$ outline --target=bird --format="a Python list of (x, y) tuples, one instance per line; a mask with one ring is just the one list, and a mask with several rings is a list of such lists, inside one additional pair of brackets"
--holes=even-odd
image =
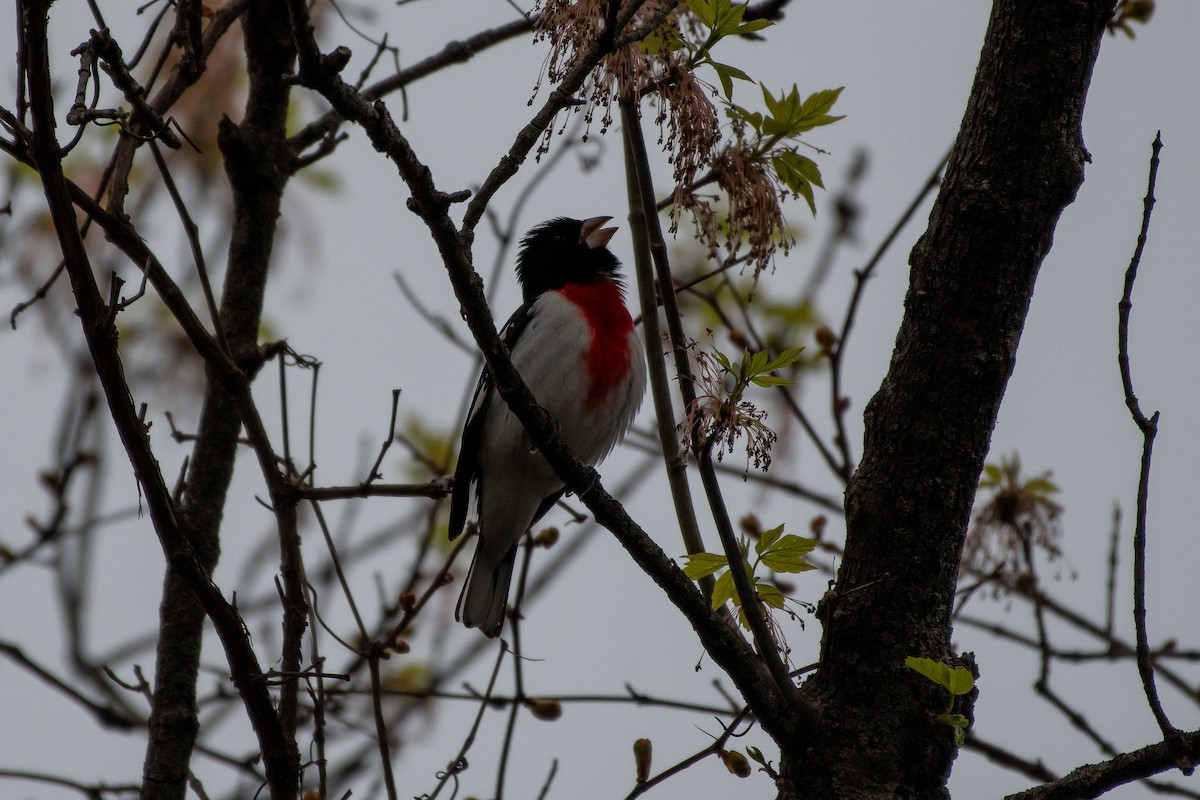
[[(618, 228), (604, 226), (612, 217), (599, 216), (581, 220), (561, 216), (536, 226), (521, 240), (515, 271), (522, 290), (522, 302), (500, 332), (516, 368), (538, 402), (554, 418), (563, 441), (580, 461), (594, 467), (623, 439), (639, 409), (646, 386), (644, 349), (624, 300), (624, 283), (618, 258), (606, 247)], [(565, 492), (564, 484), (531, 441), (522, 424), (498, 394), (486, 368), (480, 376), (463, 430), (450, 504), (449, 536), (452, 541), (463, 532), (474, 497), (479, 539), (456, 610), (456, 619), (494, 639), (502, 630), (518, 543), (523, 535), (548, 512)]]

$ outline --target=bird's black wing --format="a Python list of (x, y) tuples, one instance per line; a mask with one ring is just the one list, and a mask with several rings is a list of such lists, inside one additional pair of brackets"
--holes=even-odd
[[(479, 457), (482, 441), (485, 412), (492, 402), (503, 402), (496, 399), (490, 374), (485, 365), (478, 381), (464, 427), (455, 474), (448, 529), (450, 541), (457, 538), (465, 526), (472, 484), (479, 480)], [(529, 305), (522, 305), (513, 314), (500, 332), (501, 338), (510, 352), (531, 318)]]

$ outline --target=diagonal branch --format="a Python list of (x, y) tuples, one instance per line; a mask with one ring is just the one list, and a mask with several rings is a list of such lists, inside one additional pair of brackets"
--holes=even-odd
[[(536, 15), (480, 32), (465, 39), (449, 42), (439, 52), (361, 90), (362, 96), (368, 100), (374, 101), (452, 65), (465, 63), (484, 50), (533, 30)], [(288, 139), (297, 154), (335, 135), (344, 120), (343, 116), (334, 109), (308, 124)]]
[[(1134, 751), (1123, 753), (1103, 762), (1081, 766), (1061, 778), (1021, 792), (1010, 795), (1005, 800), (1066, 800), (1070, 798), (1095, 797), (1104, 792), (1120, 785), (1151, 776), (1177, 766), (1178, 760), (1173, 748), (1166, 743), (1159, 743)], [(1180, 735), (1183, 755), (1191, 764), (1200, 763), (1200, 730)]]

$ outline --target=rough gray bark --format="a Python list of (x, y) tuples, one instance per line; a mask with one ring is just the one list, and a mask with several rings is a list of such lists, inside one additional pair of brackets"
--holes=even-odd
[(834, 599), (826, 604), (822, 668), (802, 689), (821, 706), (824, 729), (818, 742), (784, 744), (780, 798), (947, 798), (946, 782), (956, 753), (951, 729), (934, 718), (946, 709), (946, 693), (903, 666), (907, 655), (971, 665), (950, 652), (951, 613), (961, 550), (978, 480), (1029, 307), (1038, 270), (1051, 245), (1054, 226), (1081, 184), (1086, 156), (1080, 125), (1087, 89), (1112, 2), (1105, 0), (1042, 2), (996, 0), (969, 103), (928, 228), (912, 252), (909, 291), (892, 361), (881, 388), (866, 408), (864, 455), (846, 493), (847, 544)]

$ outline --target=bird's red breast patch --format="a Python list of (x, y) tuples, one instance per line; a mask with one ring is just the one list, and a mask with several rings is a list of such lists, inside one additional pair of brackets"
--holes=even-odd
[(564, 297), (572, 302), (584, 313), (591, 331), (591, 340), (587, 358), (590, 379), (586, 405), (590, 410), (604, 400), (608, 394), (629, 376), (631, 356), (629, 344), (629, 335), (633, 327), (633, 321), (625, 305), (620, 287), (611, 281), (600, 280), (586, 284), (569, 284), (557, 290)]

